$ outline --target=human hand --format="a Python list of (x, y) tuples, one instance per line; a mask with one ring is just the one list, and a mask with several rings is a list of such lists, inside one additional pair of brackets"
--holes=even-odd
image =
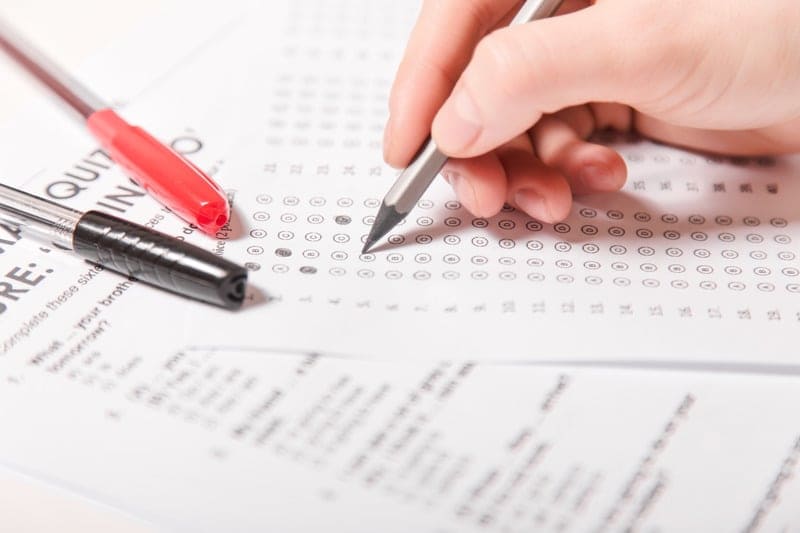
[(585, 140), (597, 129), (633, 130), (653, 139), (697, 150), (736, 155), (767, 155), (800, 151), (800, 11), (795, 0), (734, 1), (702, 0), (601, 0), (592, 6), (590, 0), (567, 0), (556, 17), (505, 28), (522, 2), (515, 0), (426, 0), (396, 77), (390, 99), (390, 118), (385, 129), (384, 158), (395, 167), (406, 166), (429, 133), (450, 160), (443, 173), (465, 208), (477, 216), (488, 217), (497, 213), (506, 202), (545, 222), (556, 222), (568, 216), (574, 194), (619, 190), (625, 182), (626, 170), (623, 159), (612, 149)]

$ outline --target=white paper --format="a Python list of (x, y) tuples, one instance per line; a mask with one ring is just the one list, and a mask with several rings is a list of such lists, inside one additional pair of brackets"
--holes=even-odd
[(68, 377), (42, 371), (8, 377), (0, 391), (0, 422), (8, 438), (0, 439), (0, 456), (6, 464), (173, 531), (405, 531), (436, 532), (497, 531), (794, 531), (799, 525), (800, 392), (796, 376), (717, 375), (503, 365), (477, 365), (467, 362), (392, 363), (263, 350), (210, 347), (146, 353), (122, 348), (84, 356)]

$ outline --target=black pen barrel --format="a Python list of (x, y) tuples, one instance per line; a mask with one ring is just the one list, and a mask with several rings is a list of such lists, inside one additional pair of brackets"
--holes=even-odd
[(229, 309), (240, 308), (244, 300), (248, 272), (245, 268), (198, 247), (149, 229), (101, 212), (88, 211), (77, 223), (73, 237), (73, 248), (76, 253), (89, 261), (130, 276), (149, 284), (201, 301)]

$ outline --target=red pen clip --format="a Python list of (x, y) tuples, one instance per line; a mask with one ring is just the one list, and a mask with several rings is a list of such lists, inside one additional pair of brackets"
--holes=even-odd
[(226, 195), (222, 189), (191, 162), (153, 137), (141, 128), (129, 124), (111, 109), (101, 109), (88, 116), (87, 123), (91, 132), (109, 152), (112, 159), (122, 166), (138, 184), (157, 200), (185, 220), (194, 224), (207, 233), (214, 234), (229, 220), (230, 206)]

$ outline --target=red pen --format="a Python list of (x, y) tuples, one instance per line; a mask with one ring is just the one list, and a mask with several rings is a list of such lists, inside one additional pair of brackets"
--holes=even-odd
[(115, 161), (150, 195), (183, 219), (196, 225), (206, 232), (213, 234), (228, 221), (230, 208), (227, 197), (222, 189), (195, 165), (169, 147), (160, 142), (141, 128), (129, 124), (100, 99), (18, 35), (9, 25), (0, 20), (0, 47), (67, 103), (83, 116), (90, 131)]

